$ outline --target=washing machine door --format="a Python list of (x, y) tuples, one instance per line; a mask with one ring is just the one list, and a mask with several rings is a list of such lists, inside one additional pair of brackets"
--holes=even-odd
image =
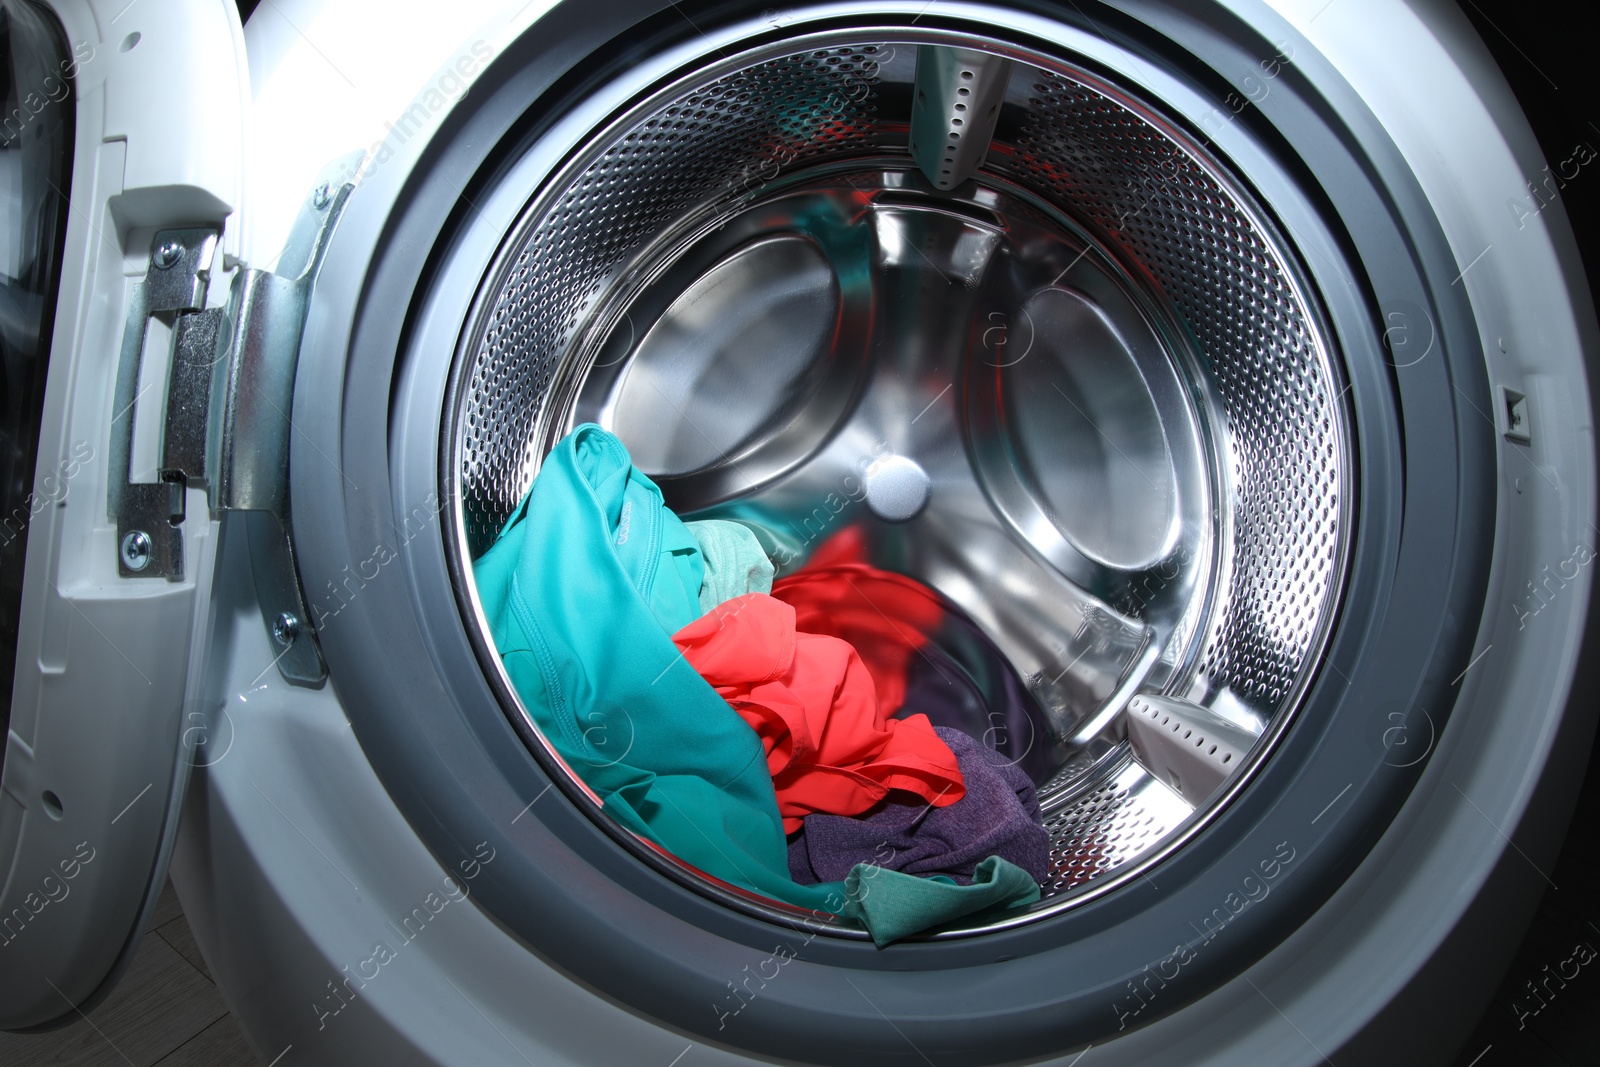
[[(4, 520), (0, 541), (0, 607), (6, 736), (0, 804), (0, 1029), (39, 1028), (73, 1020), (107, 992), (128, 962), (165, 880), (179, 799), (195, 767), (229, 742), (195, 697), (190, 655), (207, 628), (210, 576), (221, 515), (239, 503), (261, 503), (272, 495), (257, 466), (227, 463), (219, 451), (249, 422), (252, 406), (220, 404), (220, 387), (236, 379), (260, 344), (238, 340), (239, 330), (282, 314), (294, 284), (273, 287), (236, 263), (242, 119), (248, 94), (241, 29), (230, 2), (129, 5), (126, 0), (22, 0), (0, 8), (0, 67), (6, 96), (0, 182), (9, 217), (0, 244)], [(273, 402), (270, 375), (255, 381), (262, 402)]]

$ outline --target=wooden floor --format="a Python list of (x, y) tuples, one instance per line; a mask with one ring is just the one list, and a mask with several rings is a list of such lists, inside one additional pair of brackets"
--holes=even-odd
[(215, 987), (169, 882), (159, 901), (150, 929), (142, 941), (128, 972), (108, 999), (69, 1027), (43, 1034), (19, 1035), (0, 1033), (0, 1063), (8, 1067), (43, 1067), (47, 1065), (90, 1067), (254, 1067), (258, 1063)]

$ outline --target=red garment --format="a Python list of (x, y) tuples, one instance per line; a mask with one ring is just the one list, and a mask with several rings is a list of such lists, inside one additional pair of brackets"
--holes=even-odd
[(851, 525), (826, 538), (809, 556), (805, 566), (807, 570), (824, 568), (849, 563), (865, 563), (867, 559), (868, 542), (861, 526)]
[(682, 629), (672, 638), (688, 661), (762, 738), (787, 834), (799, 830), (805, 815), (817, 812), (848, 816), (863, 813), (895, 789), (917, 794), (934, 806), (948, 806), (965, 796), (965, 787), (955, 756), (923, 714), (889, 720), (879, 705), (871, 675), (851, 645), (831, 636), (797, 632), (795, 608), (770, 596), (754, 593), (731, 599)]
[[(945, 611), (934, 593), (916, 580), (859, 562), (815, 563), (772, 584), (772, 595), (795, 608), (797, 630), (836, 637), (855, 648), (873, 678), (881, 711), (886, 717), (894, 714), (903, 705), (908, 667), (943, 621)], [(840, 543), (830, 557), (848, 561), (852, 546)], [(834, 547), (832, 538), (818, 552)]]

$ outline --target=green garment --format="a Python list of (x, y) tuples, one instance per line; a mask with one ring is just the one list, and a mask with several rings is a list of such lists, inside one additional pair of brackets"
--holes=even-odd
[(704, 578), (699, 593), (699, 604), (702, 614), (733, 598), (750, 593), (770, 594), (775, 571), (771, 562), (752, 529), (743, 523), (726, 520), (701, 520), (685, 524), (699, 545), (704, 569)]
[(880, 945), (935, 924), (1024, 896), (1005, 876), (1018, 869), (994, 857), (990, 880), (1008, 889), (946, 885), (878, 868), (854, 868), (848, 881), (799, 886), (789, 875), (785, 837), (762, 745), (757, 735), (686, 662), (669, 636), (700, 616), (706, 565), (691, 531), (664, 505), (658, 486), (633, 466), (621, 441), (596, 425), (585, 424), (561, 440), (547, 457), (533, 487), (512, 515), (493, 546), (473, 564), (480, 600), (507, 674), (541, 732), (618, 823), (710, 876), (765, 896), (811, 910), (848, 915), (864, 923)]
[(658, 486), (633, 467), (621, 441), (595, 425), (581, 425), (547, 456), (535, 484), (474, 570), (486, 618), (510, 680), (543, 734), (619, 823), (707, 874), (763, 895), (815, 910), (836, 912), (842, 883), (799, 886), (789, 876), (784, 835), (761, 740), (687, 663), (669, 636), (700, 616), (699, 594), (705, 572), (697, 544), (685, 526), (663, 503)]
[(1040, 900), (1040, 887), (1029, 873), (999, 856), (990, 856), (976, 865), (972, 884), (962, 886), (945, 876), (920, 877), (862, 863), (852, 869), (844, 882), (846, 902), (843, 914), (861, 921), (879, 947), (907, 936), (982, 911), (1022, 906)]

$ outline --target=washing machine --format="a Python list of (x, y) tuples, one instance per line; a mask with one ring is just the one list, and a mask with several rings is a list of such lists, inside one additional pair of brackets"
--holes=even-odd
[[(12, 647), (0, 821), (0, 1027), (29, 1031), (75, 1020), (119, 980), (170, 872), (210, 971), (264, 1064), (1196, 1064), (1447, 1063), (1466, 1039), (1546, 886), (1594, 734), (1593, 673), (1583, 663), (1595, 552), (1594, 311), (1557, 186), (1589, 158), (1547, 165), (1486, 48), (1452, 4), (1355, 0), (542, 0), (444, 5), (265, 0), (245, 26), (223, 0), (18, 0), (3, 9), (12, 76), (0, 162), (8, 198), (2, 621)], [(473, 572), (557, 440), (584, 421), (615, 431), (681, 514), (753, 522), (783, 570), (839, 548), (924, 583), (970, 622), (1037, 712), (1025, 728), (977, 718), (972, 732), (1029, 769), (1051, 837), (1050, 876), (1036, 905), (957, 921), (880, 949), (854, 923), (743, 891), (624, 830), (555, 750), (508, 681)]]

